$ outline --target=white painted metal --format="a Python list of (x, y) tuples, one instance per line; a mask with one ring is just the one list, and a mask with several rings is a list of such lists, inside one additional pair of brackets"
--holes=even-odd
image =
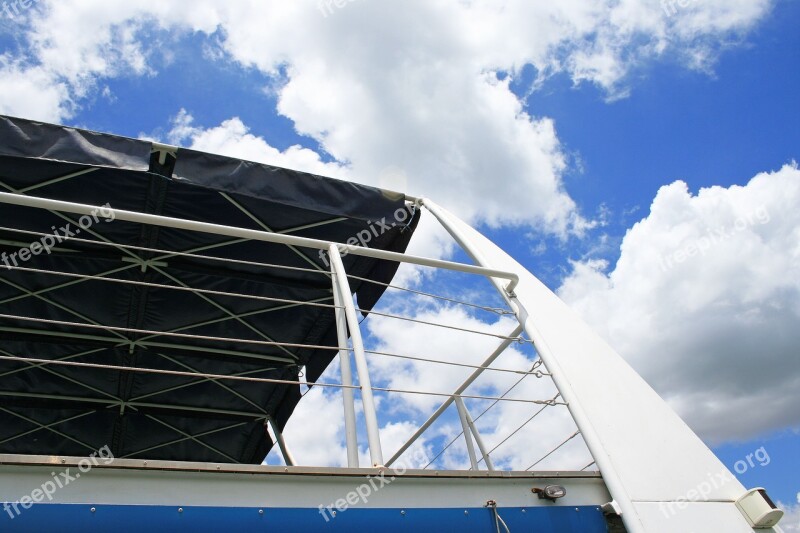
[(518, 336), (522, 333), (523, 329), (522, 325), (518, 325), (511, 334), (508, 339), (504, 340), (494, 352), (482, 363), (481, 368), (473, 372), (470, 376), (454, 393), (454, 395), (449, 397), (429, 418), (389, 460), (386, 464), (390, 466), (408, 450), (419, 438), (423, 434), (430, 428), (453, 403), (455, 396), (459, 396), (468, 389), (470, 385), (476, 381), (483, 373), (485, 368), (490, 366), (510, 345), (513, 341), (511, 339)]
[[(225, 236), (327, 251), (333, 242), (295, 236), (207, 223), (122, 210), (112, 209), (103, 207), (103, 213), (117, 220)], [(338, 248), (350, 254), (435, 268), (504, 279), (510, 281), (506, 290), (513, 291), (519, 279), (516, 274), (453, 262), (436, 260), (404, 254), (346, 244), (337, 244)], [(70, 202), (66, 202), (8, 193), (0, 193), (0, 203), (16, 205), (84, 215), (100, 212), (101, 207)]]
[[(520, 273), (520, 281), (514, 296), (506, 295), (507, 301), (530, 336), (553, 378), (598, 465), (611, 494), (619, 506), (629, 533), (645, 531), (717, 531), (717, 520), (745, 524), (744, 517), (735, 510), (734, 501), (746, 491), (743, 486), (667, 404), (632, 368), (573, 311), (542, 283), (506, 253), (476, 230), (427, 199), (422, 202), (478, 264)], [(676, 527), (678, 522), (669, 522), (665, 529), (653, 529), (653, 513), (646, 515), (639, 513), (644, 502), (672, 502), (687, 500), (697, 501), (702, 510), (689, 528)], [(725, 475), (730, 480), (725, 483), (709, 483), (717, 475)], [(495, 279), (495, 285), (504, 293), (504, 288)], [(702, 485), (704, 495), (697, 488)]]
[[(746, 491), (742, 485), (641, 377), (540, 281), (484, 236), (429, 200), (420, 200), (480, 266), (466, 265), (286, 235), (117, 210), (111, 211), (118, 220), (329, 251), (335, 279), (334, 288), (344, 311), (336, 323), (340, 333), (345, 322), (349, 325), (363, 402), (372, 463), (380, 466), (383, 462), (373, 391), (386, 389), (372, 388), (355, 308), (340, 252), (485, 276), (498, 288), (520, 322), (519, 328), (483, 366), (489, 366), (525, 327), (549, 370), (601, 472), (608, 491), (620, 509), (629, 533), (689, 530), (739, 532), (752, 531), (734, 503)], [(391, 465), (454, 401), (457, 405), (468, 444), (473, 434), (488, 464), (489, 459), (460, 394), (486, 369), (480, 368), (423, 426), (389, 461)], [(99, 207), (0, 193), (0, 202), (77, 214), (91, 214)], [(15, 486), (15, 478), (31, 475), (28, 470), (5, 471), (10, 467), (0, 467), (3, 477), (0, 492)], [(278, 431), (273, 429), (287, 463), (294, 463)], [(20, 358), (19, 361), (41, 364), (68, 364)], [(129, 408), (158, 406), (139, 402), (127, 402)], [(263, 420), (262, 414), (236, 412)], [(469, 456), (476, 470), (474, 446)], [(93, 400), (116, 407), (116, 401)], [(351, 438), (355, 424), (351, 421), (347, 436)], [(348, 462), (353, 450), (348, 437)], [(18, 396), (41, 397), (32, 392)], [(95, 487), (93, 494), (106, 495)], [(194, 491), (181, 489), (180, 496)], [(352, 387), (338, 386), (352, 393)], [(421, 493), (418, 498), (424, 500), (429, 496)], [(41, 429), (56, 430), (40, 424)], [(206, 375), (217, 380), (225, 377)]]
[(472, 434), (468, 422), (467, 423), (466, 411), (463, 400), (460, 396), (455, 396), (455, 402), (461, 423), (466, 446), (472, 470), (477, 471), (478, 469), (477, 459), (472, 438)]
[[(347, 318), (343, 305), (340, 287), (335, 265), (332, 261), (331, 266), (338, 343), (339, 347), (339, 357), (342, 385), (349, 387), (353, 386), (350, 353), (348, 345)], [(359, 462), (354, 392), (352, 388), (343, 388), (342, 392), (344, 408), (344, 415), (348, 468), (358, 468)]]
[(469, 427), (477, 445), (481, 453), (483, 459), (486, 464), (489, 471), (494, 471), (495, 469), (493, 463), (485, 445), (481, 435), (471, 415), (469, 409), (462, 402), (464, 413)]
[[(316, 508), (332, 504), (369, 481), (364, 476), (381, 477), (380, 470), (306, 469), (295, 467), (274, 467), (204, 463), (193, 469), (194, 463), (171, 463), (147, 461), (152, 467), (143, 467), (144, 461), (116, 459), (109, 467), (100, 459), (90, 472), (81, 475), (79, 482), (70, 484), (67, 489), (54, 492), (52, 503), (65, 504), (130, 505), (218, 507)], [(400, 509), (405, 508), (483, 508), (488, 499), (494, 499), (504, 507), (596, 506), (610, 498), (600, 476), (580, 477), (569, 475), (514, 477), (486, 472), (454, 472), (408, 471), (402, 475), (390, 470), (384, 473), (385, 481), (395, 478), (386, 490), (373, 491), (368, 500), (358, 504), (360, 508)], [(59, 457), (43, 457), (38, 466), (4, 464), (0, 455), (0, 501), (15, 502), (31, 490), (68, 468), (74, 477), (79, 462), (72, 460), (63, 465)], [(531, 487), (544, 487), (550, 483), (567, 487), (568, 497), (556, 504), (540, 500), (531, 493)]]
[(293, 456), (289, 450), (282, 433), (275, 422), (272, 417), (268, 417), (267, 422), (271, 428), (277, 442), (285, 463), (288, 466), (295, 466), (296, 462)]
[(352, 342), (355, 362), (359, 380), (363, 408), (371, 459), (373, 466), (380, 466), (384, 465), (383, 457), (380, 439), (380, 433), (375, 406), (371, 381), (359, 324), (347, 275), (342, 261), (340, 252), (336, 245), (332, 244), (329, 248), (330, 260), (338, 280), (338, 289), (341, 303), (343, 304)]
[(699, 503), (677, 502), (660, 502), (656, 503), (636, 502), (634, 505), (646, 531), (650, 533), (665, 533), (688, 532), (704, 533), (708, 532), (719, 533), (752, 533), (756, 531), (760, 533), (780, 533), (784, 530), (772, 528), (754, 530), (744, 519), (742, 514), (733, 506), (726, 502), (707, 502)]

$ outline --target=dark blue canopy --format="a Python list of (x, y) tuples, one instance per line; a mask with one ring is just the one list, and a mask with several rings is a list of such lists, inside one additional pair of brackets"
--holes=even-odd
[[(295, 380), (304, 366), (308, 381), (316, 381), (337, 352), (331, 350), (265, 345), (262, 341), (337, 347), (333, 309), (266, 299), (333, 304), (327, 262), (317, 251), (103, 219), (102, 211), (90, 227), (45, 253), (34, 246), (65, 228), (80, 229), (80, 216), (0, 204), (0, 316), (0, 389), (0, 453), (84, 456), (107, 445), (117, 457), (220, 462), (260, 463), (272, 446), (263, 421), (271, 416), (282, 429), (301, 398), (300, 386), (37, 364), (7, 360), (18, 357), (187, 372)], [(368, 229), (373, 234), (369, 247), (404, 252), (420, 218), (403, 195), (290, 170), (183, 149), (173, 150), (143, 141), (0, 116), (0, 191), (265, 231), (343, 242)], [(344, 261), (361, 309), (371, 310), (396, 272), (397, 264), (349, 255)], [(393, 221), (402, 209), (410, 210), (405, 223), (376, 227), (376, 221)], [(261, 299), (226, 296), (218, 293), (253, 295)], [(235, 339), (222, 341), (197, 337)]]

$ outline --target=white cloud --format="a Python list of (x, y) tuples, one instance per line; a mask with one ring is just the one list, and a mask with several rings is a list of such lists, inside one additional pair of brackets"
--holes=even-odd
[(800, 533), (800, 492), (797, 495), (797, 503), (793, 504), (785, 504), (778, 502), (778, 507), (784, 510), (785, 514), (779, 525), (783, 533)]
[[(278, 151), (235, 116), (219, 124), (195, 125), (188, 111), (178, 115), (170, 140), (199, 149), (428, 195), (471, 222), (530, 227), (563, 237), (590, 228), (563, 187), (565, 156), (552, 119), (530, 116), (496, 71), (509, 71), (513, 79), (526, 64), (535, 66), (540, 81), (563, 71), (575, 81), (598, 84), (613, 98), (627, 93), (629, 74), (654, 59), (673, 55), (692, 68), (709, 69), (722, 45), (739, 39), (769, 12), (770, 0), (702, 0), (669, 16), (655, 0), (627, 0), (532, 2), (527, 0), (407, 1), (399, 8), (374, 0), (357, 1), (327, 18), (317, 10), (317, 1), (210, 0), (42, 2), (22, 28), (27, 46), (20, 55), (5, 54), (0, 61), (0, 112), (53, 121), (68, 120), (113, 78), (158, 76), (157, 70), (193, 33), (205, 36), (197, 61), (228, 61), (275, 76), (266, 90), (278, 97), (278, 111), (337, 160), (328, 164), (316, 152), (297, 146)], [(800, 389), (785, 370), (798, 316), (796, 293), (797, 265), (796, 170), (787, 169), (774, 176), (761, 176), (744, 189), (713, 189), (693, 199), (676, 184), (661, 191), (650, 217), (633, 229), (623, 245), (623, 259), (610, 277), (591, 263), (579, 264), (563, 290), (694, 423), (712, 437), (732, 434), (729, 420), (740, 418), (742, 427), (767, 429), (787, 422)], [(689, 260), (666, 272), (659, 272), (658, 255), (681, 248), (705, 228), (730, 223), (765, 203), (774, 222), (750, 227), (710, 251), (700, 266)], [(490, 351), (491, 343), (475, 342), (463, 351), (454, 351), (452, 337), (407, 325), (387, 327), (373, 321), (386, 349), (429, 354), (430, 346), (456, 361), (478, 361)], [(304, 464), (342, 464), (341, 425), (304, 442), (302, 424), (310, 419), (299, 412), (286, 429)], [(505, 460), (522, 462), (569, 435), (568, 423), (546, 411), (536, 427), (545, 437), (504, 445)], [(397, 367), (417, 378), (413, 383), (388, 372), (387, 362), (380, 379), (399, 385), (452, 388), (464, 372), (423, 373), (416, 364)], [(531, 411), (507, 403), (501, 417), (488, 415), (480, 424), (489, 443), (529, 415)], [(411, 251), (432, 256), (447, 255), (451, 247), (426, 219)], [(340, 421), (340, 399), (312, 390), (300, 406)], [(446, 309), (423, 309), (420, 316), (506, 331), (508, 323), (486, 324)], [(416, 416), (433, 402), (417, 399), (390, 406)], [(510, 377), (495, 375), (482, 382), (483, 390), (504, 392)], [(511, 350), (503, 364), (525, 366), (525, 355)], [(388, 423), (392, 444), (411, 428)], [(547, 391), (534, 384), (520, 392), (537, 397)], [(583, 452), (569, 444), (565, 458), (578, 460)], [(451, 420), (438, 429), (440, 435), (457, 431)], [(409, 337), (431, 342), (409, 346)], [(463, 453), (448, 461), (464, 462)]]
[(9, 115), (41, 120), (46, 120), (62, 116), (69, 105), (68, 88), (65, 84), (54, 81), (48, 72), (40, 67), (27, 68), (7, 55), (0, 56), (0, 94), (4, 95), (0, 101), (0, 113)]
[(796, 358), (800, 338), (800, 201), (800, 170), (793, 164), (773, 173), (758, 174), (745, 186), (707, 188), (692, 196), (681, 181), (662, 188), (652, 204), (650, 214), (631, 229), (623, 240), (620, 259), (613, 271), (605, 274), (605, 264), (594, 261), (575, 263), (574, 271), (560, 289), (560, 295), (573, 306), (632, 363), (701, 435), (713, 441), (731, 438), (744, 438), (786, 426), (800, 426), (800, 414), (795, 407), (800, 401), (800, 359)]
[(339, 164), (323, 162), (317, 152), (295, 145), (284, 151), (280, 151), (272, 147), (263, 139), (252, 134), (244, 123), (238, 118), (232, 118), (215, 127), (205, 129), (194, 126), (194, 119), (186, 110), (182, 110), (173, 121), (173, 126), (166, 138), (170, 143), (201, 151), (220, 154), (231, 157), (332, 177), (347, 178), (346, 168)]
[[(624, 93), (627, 74), (647, 60), (672, 52), (706, 65), (713, 60), (715, 46), (751, 28), (769, 10), (769, 0), (704, 0), (669, 17), (653, 0), (532, 2), (521, 0), (463, 2), (410, 0), (398, 8), (374, 1), (356, 2), (326, 18), (319, 12), (316, 0), (289, 2), (199, 0), (154, 1), (86, 0), (79, 3), (43, 1), (26, 26), (29, 47), (22, 58), (7, 58), (0, 71), (7, 80), (33, 78), (35, 83), (6, 83), (4, 112), (54, 120), (68, 119), (108, 77), (157, 76), (155, 57), (168, 62), (173, 48), (192, 32), (209, 36), (197, 60), (231, 60), (275, 75), (278, 82), (267, 89), (279, 96), (278, 110), (293, 121), (298, 131), (314, 138), (361, 182), (379, 186), (388, 169), (399, 169), (407, 178), (408, 193), (433, 196), (467, 220), (495, 225), (525, 225), (560, 235), (580, 233), (587, 227), (561, 182), (566, 163), (552, 120), (527, 115), (505, 81), (497, 81), (495, 70), (516, 71), (530, 63), (544, 76), (564, 70), (576, 80), (600, 84), (613, 95)], [(211, 126), (224, 148), (240, 138), (250, 146), (244, 153), (276, 159), (258, 138), (247, 137), (246, 126), (234, 120)], [(314, 155), (300, 151), (276, 158), (314, 166)], [(214, 45), (229, 54), (220, 56)]]

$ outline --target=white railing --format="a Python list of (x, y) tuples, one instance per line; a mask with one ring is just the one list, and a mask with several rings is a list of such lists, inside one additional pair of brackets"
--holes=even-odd
[[(43, 367), (67, 367), (202, 378), (217, 381), (316, 386), (322, 388), (342, 390), (348, 467), (360, 467), (355, 392), (360, 394), (370, 459), (373, 466), (392, 466), (455, 404), (461, 431), (439, 454), (443, 453), (459, 438), (463, 437), (472, 471), (478, 470), (483, 462), (489, 471), (496, 470), (491, 455), (548, 407), (566, 405), (557, 395), (550, 399), (515, 398), (507, 396), (525, 377), (550, 378), (550, 374), (538, 359), (529, 371), (494, 367), (495, 362), (514, 343), (533, 344), (521, 336), (524, 328), (520, 323), (507, 336), (375, 310), (369, 311), (372, 315), (497, 338), (501, 343), (480, 365), (366, 349), (362, 333), (350, 283), (352, 279), (368, 283), (379, 283), (347, 274), (341, 257), (343, 253), (479, 276), (490, 280), (505, 297), (512, 297), (519, 278), (516, 274), (483, 267), (295, 236), (106, 208), (114, 220), (324, 251), (330, 256), (330, 271), (247, 261), (201, 254), (125, 245), (109, 241), (71, 237), (71, 241), (124, 250), (135, 264), (139, 251), (155, 255), (147, 261), (139, 259), (143, 268), (157, 265), (171, 257), (183, 257), (269, 268), (301, 271), (327, 276), (332, 283), (332, 296), (314, 302), (220, 291), (205, 288), (118, 279), (104, 274), (96, 275), (48, 270), (21, 265), (7, 266), (12, 271), (61, 277), (73, 282), (90, 281), (190, 292), (202, 297), (220, 296), (270, 302), (286, 306), (310, 306), (331, 309), (335, 312), (338, 346), (300, 344), (268, 340), (252, 340), (108, 326), (90, 321), (68, 321), (14, 315), (0, 311), (0, 318), (44, 327), (62, 326), (83, 332), (74, 337), (144, 347), (178, 347), (179, 342), (192, 340), (217, 343), (282, 348), (286, 356), (262, 355), (221, 348), (213, 352), (252, 358), (284, 365), (296, 364), (290, 349), (329, 350), (338, 353), (341, 382), (315, 382), (199, 372), (193, 369), (169, 370), (48, 359), (0, 353), (0, 361), (22, 362)], [(471, 375), (451, 393), (374, 386), (371, 381), (368, 356), (396, 358), (424, 363), (472, 369)], [(384, 459), (374, 393), (421, 395), (442, 398), (441, 405), (388, 460)], [(490, 449), (480, 434), (476, 421), (502, 401), (540, 406), (534, 415)], [(96, 206), (37, 198), (16, 194), (0, 193), (0, 202), (53, 212), (85, 215), (97, 212)], [(501, 397), (466, 393), (485, 372), (514, 373), (521, 379)], [(286, 465), (297, 464), (285, 439), (270, 416), (263, 413), (236, 411), (237, 415), (255, 416), (271, 429)], [(388, 288), (510, 316), (515, 312), (388, 284), (381, 284)], [(438, 212), (434, 204), (420, 199), (419, 204), (425, 206), (463, 244), (464, 239)], [(465, 399), (494, 402), (477, 417), (473, 417)], [(123, 402), (130, 407), (169, 407), (140, 399)], [(46, 234), (12, 228), (0, 228), (0, 231), (40, 237)], [(529, 470), (580, 434), (576, 432), (532, 466)], [(14, 394), (36, 398), (46, 398), (51, 396), (31, 392)], [(20, 334), (32, 333), (28, 328), (4, 328)], [(99, 404), (115, 406), (114, 400), (91, 400)], [(354, 385), (351, 353), (354, 361), (358, 384)], [(180, 349), (193, 351), (192, 344), (180, 344)], [(126, 335), (136, 335), (136, 340), (129, 340)], [(48, 334), (38, 329), (37, 334)]]

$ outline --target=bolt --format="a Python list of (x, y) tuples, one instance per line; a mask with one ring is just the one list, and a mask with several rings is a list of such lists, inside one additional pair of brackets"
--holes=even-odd
[(178, 508), (178, 512), (181, 513), (183, 512), (183, 508)]
[(61, 459), (61, 463), (64, 464), (65, 464), (66, 460), (65, 459)]
[(469, 514), (468, 510), (466, 510), (465, 509), (464, 514), (467, 515)]
[(260, 509), (259, 512), (260, 515), (263, 515), (264, 514), (264, 510), (262, 509)]
[(96, 508), (94, 507), (93, 507), (90, 509), (91, 513), (95, 513), (96, 512)]
[(405, 510), (401, 510), (401, 515), (403, 515), (403, 517), (406, 513), (406, 511)]

